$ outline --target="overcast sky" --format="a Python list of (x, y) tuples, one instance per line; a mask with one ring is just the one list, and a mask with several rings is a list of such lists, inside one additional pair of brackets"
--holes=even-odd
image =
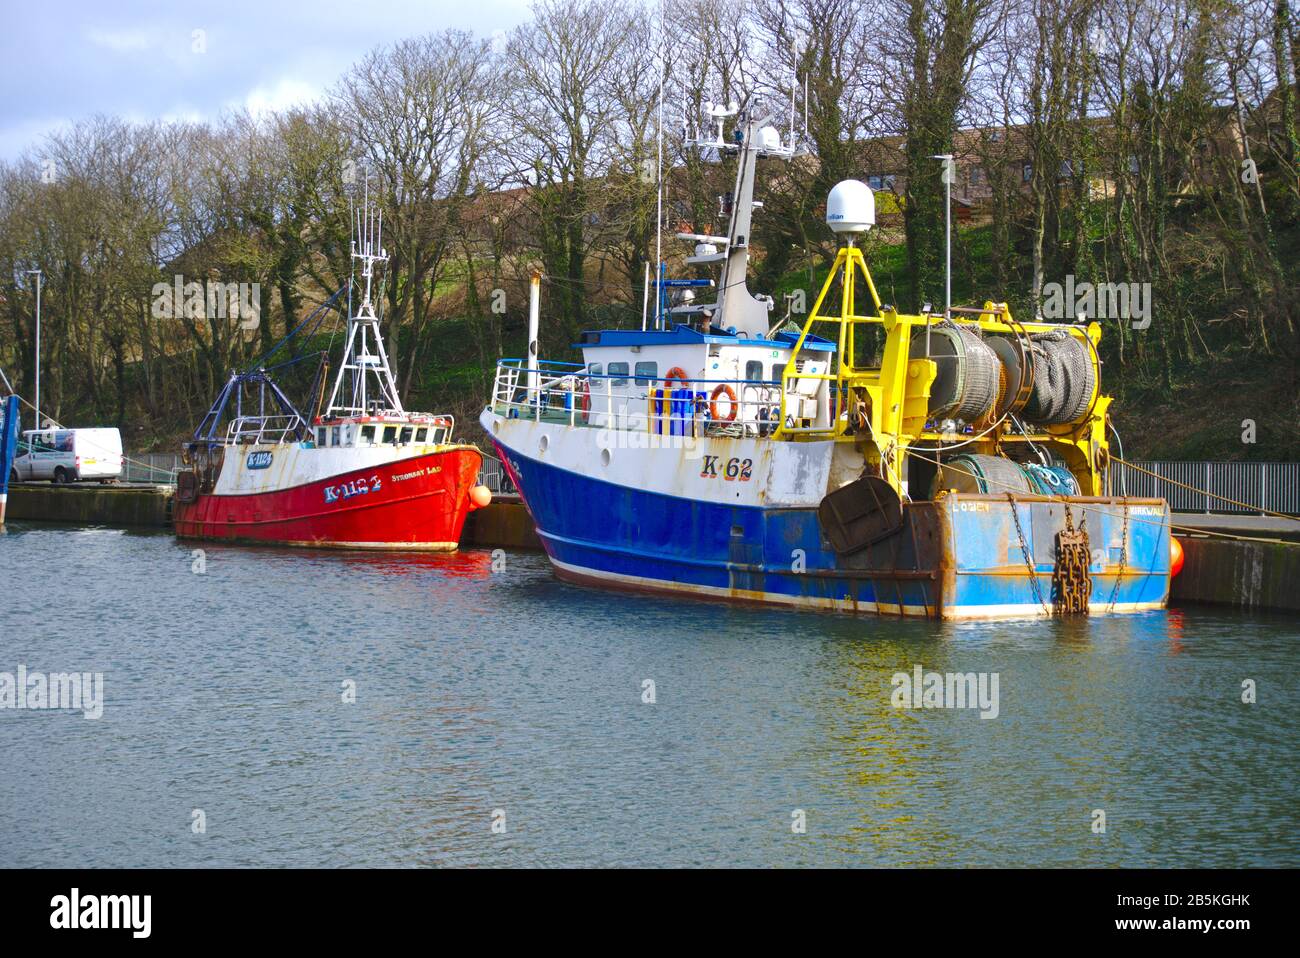
[(468, 29), (486, 37), (512, 28), (528, 17), (528, 0), (269, 0), (24, 0), (6, 5), (0, 30), (0, 159), (12, 160), (48, 132), (75, 119), (101, 113), (136, 120), (167, 118), (209, 119), (230, 108), (275, 109), (315, 99), (370, 48), (405, 37), (450, 28)]

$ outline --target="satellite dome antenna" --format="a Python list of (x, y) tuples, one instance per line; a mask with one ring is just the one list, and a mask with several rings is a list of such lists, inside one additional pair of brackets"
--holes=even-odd
[[(845, 242), (838, 250), (822, 291), (804, 329), (805, 337), (814, 322), (832, 322), (840, 324), (839, 339), (842, 348), (847, 350), (842, 361), (852, 365), (854, 324), (862, 319), (857, 309), (855, 289), (858, 275), (863, 281), (877, 314), (883, 318), (884, 308), (866, 265), (862, 252), (856, 245), (857, 237), (876, 225), (874, 192), (862, 181), (850, 179), (838, 183), (828, 192), (825, 221), (836, 234), (844, 236)], [(821, 313), (823, 302), (838, 277), (840, 293), (840, 307), (838, 312)]]
[(846, 234), (848, 246), (853, 246), (857, 235), (868, 231), (875, 223), (875, 207), (874, 194), (870, 187), (858, 180), (849, 179), (838, 183), (829, 192), (826, 208), (826, 222), (836, 234)]

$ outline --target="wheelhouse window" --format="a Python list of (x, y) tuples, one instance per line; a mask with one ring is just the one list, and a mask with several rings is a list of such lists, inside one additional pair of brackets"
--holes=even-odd
[(330, 443), (333, 446), (337, 446), (341, 445), (341, 430), (339, 426), (331, 426)]
[(600, 377), (603, 372), (603, 364), (597, 363), (591, 363), (588, 368), (589, 375), (593, 377)]
[(615, 386), (626, 386), (628, 382), (629, 364), (625, 362), (608, 363), (608, 372), (609, 376), (614, 377), (612, 384)]
[(389, 425), (384, 427), (383, 438), (383, 443), (388, 444), (394, 444), (397, 439), (398, 426)]
[(426, 440), (426, 436), (428, 431), (426, 427), (421, 427), (415, 430), (415, 443), (424, 443)]
[(752, 382), (763, 380), (763, 365), (761, 361), (756, 360), (746, 361), (744, 380)]
[(413, 427), (407, 426), (402, 426), (400, 432), (398, 442), (401, 444), (408, 444), (412, 441), (413, 433)]
[(361, 441), (363, 445), (370, 445), (374, 444), (375, 438), (375, 427), (372, 425), (366, 425), (361, 427)]
[(321, 426), (316, 429), (317, 435), (317, 444), (319, 447), (323, 447), (327, 446), (327, 434), (328, 432), (327, 427)]
[(635, 375), (638, 381), (647, 381), (652, 382), (658, 379), (658, 362), (648, 361), (650, 362), (637, 362), (635, 365)]

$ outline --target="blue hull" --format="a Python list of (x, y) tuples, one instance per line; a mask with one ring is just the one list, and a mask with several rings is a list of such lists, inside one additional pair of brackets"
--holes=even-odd
[(1092, 613), (1162, 608), (1168, 595), (1170, 550), (1168, 509), (1162, 500), (1056, 499), (1023, 496), (1015, 504), (1024, 538), (1017, 532), (1006, 497), (950, 494), (935, 502), (907, 503), (903, 531), (852, 556), (837, 556), (824, 537), (816, 509), (733, 505), (688, 499), (607, 482), (531, 459), (495, 441), (498, 453), (519, 490), (558, 574), (567, 579), (645, 590), (683, 592), (724, 599), (929, 617), (972, 618), (1046, 614), (1051, 605), (1056, 533), (1064, 529), (1067, 502), (1075, 525), (1084, 522), (1091, 541)]
[(16, 395), (12, 395), (0, 402), (0, 526), (4, 523), (6, 511), (8, 488), (11, 470), (17, 447), (17, 440), (20, 429), (20, 417), (19, 400)]

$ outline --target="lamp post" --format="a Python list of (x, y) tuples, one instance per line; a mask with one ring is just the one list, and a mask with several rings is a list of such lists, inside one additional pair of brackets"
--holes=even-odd
[(951, 192), (954, 175), (953, 154), (943, 154), (930, 157), (944, 163), (942, 178), (945, 185), (945, 308), (944, 313), (945, 319), (950, 319), (951, 311)]
[(528, 375), (527, 380), (529, 401), (536, 404), (539, 418), (541, 409), (538, 371), (539, 365), (539, 346), (540, 286), (543, 275), (539, 269), (533, 269), (530, 279), (528, 328), (528, 350), (527, 363)]
[(35, 320), (36, 324), (35, 339), (35, 394), (34, 398), (35, 414), (35, 428), (39, 431), (41, 427), (40, 416), (40, 372), (41, 352), (40, 348), (42, 271), (38, 269), (25, 271), (36, 277), (36, 309)]

